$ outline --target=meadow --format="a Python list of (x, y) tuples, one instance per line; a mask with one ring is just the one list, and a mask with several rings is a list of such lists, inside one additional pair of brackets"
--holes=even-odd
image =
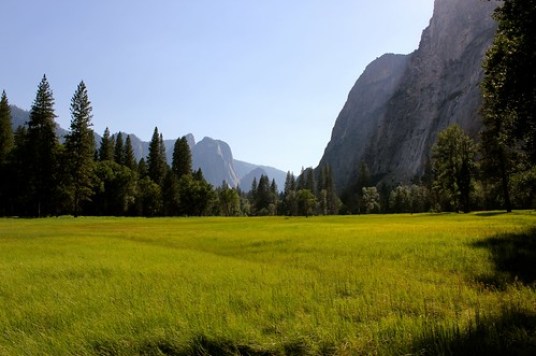
[(493, 213), (347, 216), (300, 218), (96, 218), (0, 219), (0, 355), (341, 355), (374, 354), (383, 355), (536, 354), (536, 212), (516, 212), (511, 214)]

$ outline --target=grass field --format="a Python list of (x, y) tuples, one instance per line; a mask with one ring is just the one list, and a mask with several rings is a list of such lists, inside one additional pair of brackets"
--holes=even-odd
[(39, 220), (0, 219), (0, 355), (130, 355), (134, 354), (155, 355), (247, 355), (464, 354), (536, 354), (536, 212), (518, 212), (511, 214), (492, 213), (424, 215), (352, 216), (301, 218), (203, 218), (153, 219), (131, 218), (55, 218)]

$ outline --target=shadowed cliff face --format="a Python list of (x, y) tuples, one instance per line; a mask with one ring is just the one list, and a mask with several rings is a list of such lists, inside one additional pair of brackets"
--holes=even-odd
[(346, 104), (337, 119), (331, 138), (319, 166), (331, 164), (338, 189), (342, 190), (356, 178), (359, 165), (362, 161), (367, 164), (373, 177), (386, 183), (395, 184), (408, 181), (422, 174), (432, 146), (438, 132), (453, 123), (459, 123), (471, 136), (476, 136), (481, 126), (478, 113), (481, 102), (479, 85), (483, 76), (481, 64), (495, 32), (496, 25), (491, 15), (498, 2), (479, 0), (436, 0), (434, 14), (427, 29), (423, 32), (419, 49), (408, 56), (385, 55), (369, 65), (350, 93)]

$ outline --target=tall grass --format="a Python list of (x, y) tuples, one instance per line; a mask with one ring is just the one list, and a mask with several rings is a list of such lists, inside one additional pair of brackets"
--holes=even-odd
[(0, 220), (0, 355), (73, 354), (129, 355), (134, 354), (204, 355), (361, 354), (454, 354), (483, 347), (503, 351), (511, 346), (520, 352), (530, 352), (536, 344), (535, 239), (536, 214), (527, 211), (504, 215), (459, 214), (294, 218), (205, 218), (183, 219), (99, 218), (26, 220), (10, 219)]

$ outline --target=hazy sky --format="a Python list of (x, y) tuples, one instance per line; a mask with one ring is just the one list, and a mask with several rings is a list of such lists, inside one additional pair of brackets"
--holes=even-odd
[(107, 125), (112, 132), (126, 131), (148, 141), (156, 125), (167, 140), (191, 133), (199, 140), (206, 136), (226, 141), (233, 148), (234, 158), (298, 173), (301, 167), (316, 166), (330, 138), (335, 119), (345, 102), (349, 91), (368, 63), (385, 53), (410, 53), (418, 47), (420, 36), (432, 16), (433, 0), (156, 0), (152, 1), (124, 0), (2, 0), (0, 11), (1, 22), (0, 90), (5, 89), (10, 103), (25, 109), (31, 108), (42, 75), (46, 74), (54, 93), (59, 124), (68, 129), (70, 121), (69, 103), (80, 80), (85, 80), (94, 111), (94, 130), (101, 134)]

